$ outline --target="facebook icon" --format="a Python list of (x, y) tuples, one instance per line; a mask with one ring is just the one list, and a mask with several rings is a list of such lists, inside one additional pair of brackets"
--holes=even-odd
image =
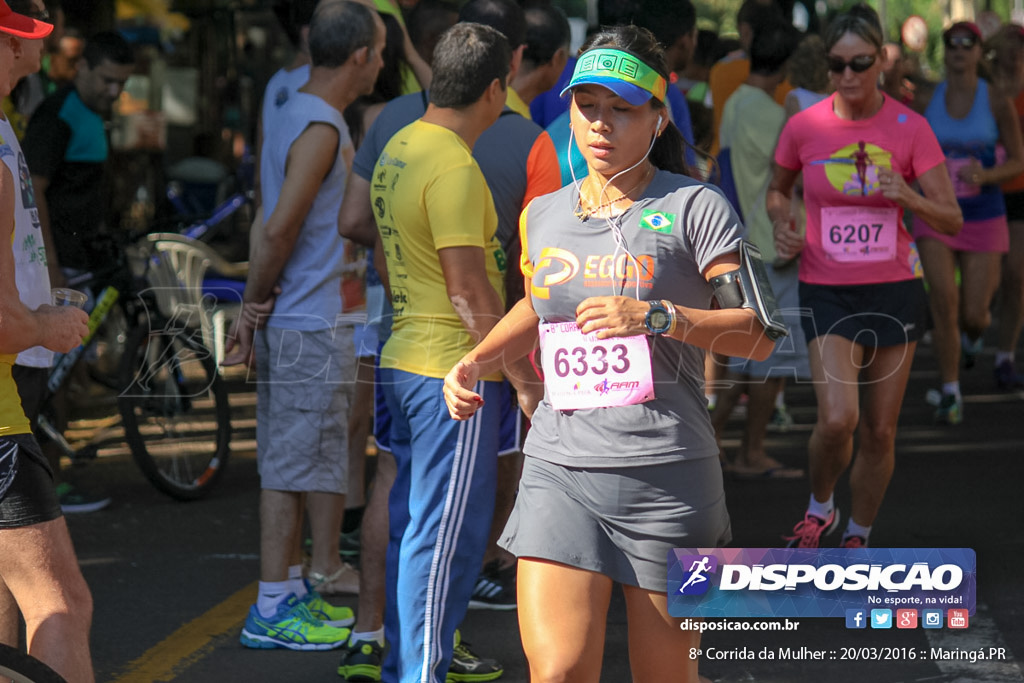
[(849, 629), (863, 629), (867, 627), (867, 621), (866, 610), (862, 609), (846, 609), (846, 627)]

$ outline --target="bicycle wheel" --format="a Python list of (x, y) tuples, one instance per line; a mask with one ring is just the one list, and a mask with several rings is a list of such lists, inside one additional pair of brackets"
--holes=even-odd
[(114, 305), (96, 332), (95, 352), (83, 354), (83, 361), (86, 365), (89, 376), (93, 381), (113, 391), (120, 389), (119, 379), (120, 361), (130, 329), (129, 319), (121, 305)]
[(63, 677), (37, 659), (17, 649), (4, 644), (0, 644), (0, 677), (10, 678), (13, 683), (67, 683)]
[(199, 499), (212, 488), (222, 474), (228, 460), (231, 424), (227, 393), (216, 368), (212, 354), (199, 340), (199, 331), (152, 328), (146, 323), (132, 330), (126, 344), (119, 375), (122, 389), (118, 401), (126, 438), (136, 464), (159, 490), (179, 500)]

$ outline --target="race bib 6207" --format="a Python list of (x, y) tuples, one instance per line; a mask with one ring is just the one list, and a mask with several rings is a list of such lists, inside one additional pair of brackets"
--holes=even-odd
[(821, 241), (826, 254), (833, 260), (841, 262), (864, 263), (894, 260), (896, 256), (899, 218), (897, 209), (892, 207), (843, 206), (839, 207), (822, 207), (821, 212)]

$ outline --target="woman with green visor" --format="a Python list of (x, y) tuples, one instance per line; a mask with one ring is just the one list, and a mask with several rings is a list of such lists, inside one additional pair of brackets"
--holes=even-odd
[(697, 661), (689, 651), (699, 643), (699, 633), (685, 630), (667, 612), (667, 557), (671, 548), (716, 547), (729, 542), (731, 535), (715, 441), (703, 395), (704, 354), (711, 350), (733, 356), (766, 357), (773, 346), (757, 316), (747, 307), (711, 309), (717, 293), (710, 281), (739, 269), (742, 225), (720, 191), (685, 175), (683, 140), (668, 118), (664, 102), (668, 76), (662, 51), (648, 30), (620, 26), (601, 31), (584, 46), (569, 86), (572, 138), (587, 161), (588, 174), (557, 192), (535, 199), (521, 215), (522, 265), (528, 295), (446, 376), (444, 394), (453, 419), (467, 419), (482, 402), (472, 388), (477, 379), (531, 352), (539, 344), (545, 391), (524, 448), (526, 459), (516, 505), (500, 543), (518, 557), (518, 604), (522, 638), (533, 681), (599, 682), (607, 612), (613, 583), (621, 583), (626, 598), (633, 680), (638, 683), (697, 682)]

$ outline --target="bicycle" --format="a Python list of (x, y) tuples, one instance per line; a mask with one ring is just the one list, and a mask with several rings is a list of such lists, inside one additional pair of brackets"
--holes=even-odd
[(5, 677), (10, 679), (14, 683), (66, 683), (65, 679), (58, 674), (52, 669), (34, 657), (15, 648), (4, 644), (0, 644), (0, 678)]
[[(96, 332), (115, 309), (123, 312), (127, 330), (115, 384), (118, 410), (133, 459), (148, 480), (159, 490), (181, 501), (203, 497), (221, 477), (229, 458), (231, 426), (227, 392), (211, 352), (202, 341), (201, 310), (181, 304), (183, 282), (168, 283), (167, 274), (169, 267), (165, 255), (154, 249), (149, 239), (131, 240), (118, 251), (113, 266), (97, 274), (89, 274), (69, 281), (69, 286), (89, 286), (100, 291), (89, 319), (89, 334), (81, 346), (57, 358), (49, 378), (44, 405), (49, 405), (56, 391), (66, 382), (77, 360), (96, 342)], [(96, 447), (89, 446), (76, 452), (45, 415), (40, 416), (40, 429), (74, 462), (96, 457)]]

